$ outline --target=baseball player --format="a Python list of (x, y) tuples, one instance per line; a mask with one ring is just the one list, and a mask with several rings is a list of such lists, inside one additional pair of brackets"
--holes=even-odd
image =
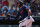
[(32, 25), (32, 23), (34, 20), (31, 15), (31, 10), (27, 8), (24, 6), (20, 9), (20, 10), (17, 15), (17, 20), (20, 15), (21, 15), (22, 18), (19, 20), (22, 20), (18, 23), (20, 23), (19, 26), (20, 27), (26, 26), (27, 27), (31, 27)]

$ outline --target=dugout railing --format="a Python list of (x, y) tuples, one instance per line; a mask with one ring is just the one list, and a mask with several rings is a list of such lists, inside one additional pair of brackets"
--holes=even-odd
[[(18, 25), (19, 24), (17, 19), (16, 21), (15, 18), (12, 17), (14, 16), (8, 17), (4, 16), (0, 16), (0, 24), (3, 25), (7, 24)], [(31, 16), (34, 18), (35, 22), (33, 22), (33, 25), (40, 25), (40, 16)], [(5, 18), (8, 18), (6, 21)]]

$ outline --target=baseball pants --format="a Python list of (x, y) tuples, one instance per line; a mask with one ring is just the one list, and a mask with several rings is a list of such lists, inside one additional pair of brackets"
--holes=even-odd
[(34, 18), (33, 20), (32, 16), (30, 16), (30, 19), (27, 19), (28, 17), (25, 18), (23, 23), (22, 21), (19, 25), (19, 27), (25, 26), (28, 27), (32, 27), (32, 22), (34, 22)]

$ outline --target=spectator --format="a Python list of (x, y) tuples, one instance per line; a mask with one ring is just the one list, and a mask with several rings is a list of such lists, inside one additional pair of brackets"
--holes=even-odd
[(14, 1), (13, 5), (15, 5), (13, 6), (17, 5), (18, 2), (15, 0)]
[(6, 7), (5, 7), (3, 11), (4, 14), (6, 15), (8, 11)]
[(0, 6), (2, 6), (2, 0), (0, 0)]
[(40, 15), (40, 10), (39, 8), (37, 15), (38, 14), (39, 17)]
[(38, 16), (40, 16), (40, 12), (38, 12)]
[(15, 12), (14, 10), (15, 16), (19, 10), (19, 7), (17, 5), (15, 8)]
[(9, 14), (12, 15), (13, 15), (14, 11), (12, 6), (11, 9), (8, 10)]
[(15, 12), (17, 12), (17, 6), (15, 6)]
[(2, 7), (0, 5), (0, 16), (4, 16), (1, 9)]
[(31, 3), (35, 3), (37, 1), (35, 0), (31, 0)]
[(20, 0), (15, 0), (16, 3), (20, 2), (18, 1)]
[(40, 2), (38, 5), (39, 9), (40, 7)]
[(5, 7), (6, 7), (8, 11), (8, 6), (4, 6), (2, 8), (2, 12), (3, 11)]
[(24, 0), (24, 3), (28, 2), (29, 4), (31, 0)]
[(17, 6), (17, 11), (19, 11), (19, 6)]
[(9, 2), (6, 0), (4, 2), (3, 0), (3, 5), (9, 6)]
[(37, 12), (37, 10), (33, 8), (31, 8), (32, 16), (36, 16)]

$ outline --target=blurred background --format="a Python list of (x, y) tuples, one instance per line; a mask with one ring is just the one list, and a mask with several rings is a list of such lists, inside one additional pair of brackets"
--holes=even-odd
[[(26, 1), (28, 3), (28, 7), (26, 8), (31, 9), (31, 14), (33, 17), (35, 21), (36, 22), (34, 22), (32, 27), (40, 27), (40, 0), (0, 0), (0, 27), (18, 27), (18, 23), (15, 18), (12, 17), (16, 17), (16, 16), (18, 12), (18, 10), (19, 12), (22, 7), (22, 5), (25, 6)], [(20, 16), (19, 18), (21, 18)]]

